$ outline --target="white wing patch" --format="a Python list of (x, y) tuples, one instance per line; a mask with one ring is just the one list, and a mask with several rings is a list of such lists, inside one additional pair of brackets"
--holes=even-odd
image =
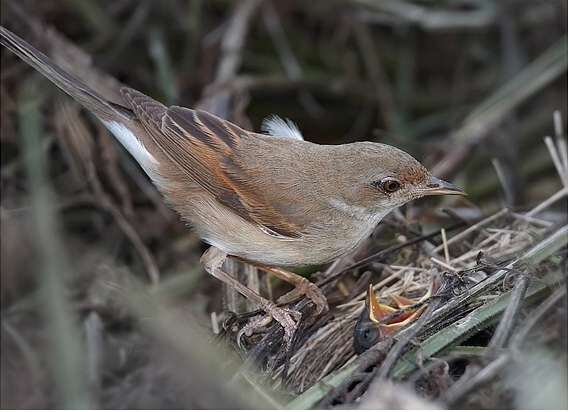
[(275, 137), (279, 137), (290, 138), (296, 140), (304, 140), (303, 136), (296, 124), (292, 121), (288, 119), (285, 120), (275, 115), (270, 115), (263, 120), (261, 124), (261, 131)]

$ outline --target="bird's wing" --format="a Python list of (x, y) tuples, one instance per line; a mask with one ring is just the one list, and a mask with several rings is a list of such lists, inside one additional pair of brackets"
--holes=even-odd
[(132, 89), (124, 88), (123, 95), (144, 126), (151, 134), (156, 144), (183, 173), (212, 195), (221, 203), (247, 221), (255, 223), (268, 234), (283, 238), (298, 238), (306, 231), (308, 223), (297, 218), (297, 214), (293, 213), (294, 204), (285, 204), (281, 195), (272, 190), (267, 193), (266, 181), (256, 171), (256, 166), (249, 167), (250, 156), (246, 156), (242, 159), (234, 154), (243, 152), (243, 143), (248, 139), (260, 138), (256, 134), (246, 131), (235, 125), (206, 112), (175, 106), (167, 108), (149, 97)]

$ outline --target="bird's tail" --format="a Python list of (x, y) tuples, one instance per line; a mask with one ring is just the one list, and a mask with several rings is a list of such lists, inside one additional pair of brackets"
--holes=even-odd
[(80, 80), (60, 67), (48, 57), (25, 41), (4, 27), (0, 26), (0, 43), (10, 50), (35, 69), (76, 100), (87, 109), (103, 120), (111, 120), (122, 121), (133, 118), (133, 113), (128, 109), (119, 105), (109, 101), (90, 87)]

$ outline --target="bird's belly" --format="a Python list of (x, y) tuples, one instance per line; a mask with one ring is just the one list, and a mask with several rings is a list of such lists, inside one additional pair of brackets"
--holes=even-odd
[(362, 244), (369, 236), (378, 222), (372, 222), (360, 220), (350, 220), (347, 225), (343, 219), (343, 226), (335, 222), (322, 222), (318, 230), (314, 230), (297, 238), (287, 238), (283, 236), (273, 236), (265, 232), (255, 223), (242, 218), (234, 212), (203, 192), (196, 196), (200, 189), (193, 187), (182, 203), (170, 202), (172, 205), (206, 243), (216, 247), (230, 255), (239, 257), (245, 260), (271, 266), (281, 266), (296, 267), (322, 264), (327, 263), (352, 251)]
[(352, 251), (362, 244), (367, 239), (374, 228), (364, 228), (364, 230), (351, 232), (347, 234), (331, 230), (323, 232), (317, 236), (305, 236), (298, 238), (284, 239), (266, 234), (257, 227), (251, 224), (247, 227), (243, 226), (235, 230), (227, 227), (222, 231), (213, 233), (201, 234), (202, 238), (208, 243), (224, 251), (228, 254), (250, 261), (271, 266), (281, 266), (296, 267), (322, 264), (327, 263)]

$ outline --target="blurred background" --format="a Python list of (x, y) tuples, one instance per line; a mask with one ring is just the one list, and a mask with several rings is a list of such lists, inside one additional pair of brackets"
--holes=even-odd
[[(520, 212), (538, 204), (563, 188), (542, 137), (555, 134), (553, 112), (558, 111), (565, 131), (567, 114), (567, 5), (566, 0), (516, 1), (280, 0), (139, 0), (1, 0), (1, 23), (117, 103), (119, 82), (137, 89), (166, 104), (204, 109), (256, 132), (263, 118), (273, 113), (297, 123), (306, 140), (331, 145), (367, 139), (394, 145), (414, 155), (437, 176), (465, 188), (467, 199), (431, 199), (407, 205), (401, 212), (427, 226), (439, 222), (435, 210), (452, 204), (478, 216), (491, 214), (505, 206)], [(3, 47), (0, 101), (1, 187), (1, 408), (185, 408), (270, 407), (266, 400), (239, 396), (218, 383), (230, 378), (240, 363), (230, 348), (212, 340), (210, 313), (223, 311), (221, 284), (202, 270), (198, 260), (206, 247), (170, 210), (133, 160), (96, 120)], [(566, 197), (553, 207), (565, 214)]]

